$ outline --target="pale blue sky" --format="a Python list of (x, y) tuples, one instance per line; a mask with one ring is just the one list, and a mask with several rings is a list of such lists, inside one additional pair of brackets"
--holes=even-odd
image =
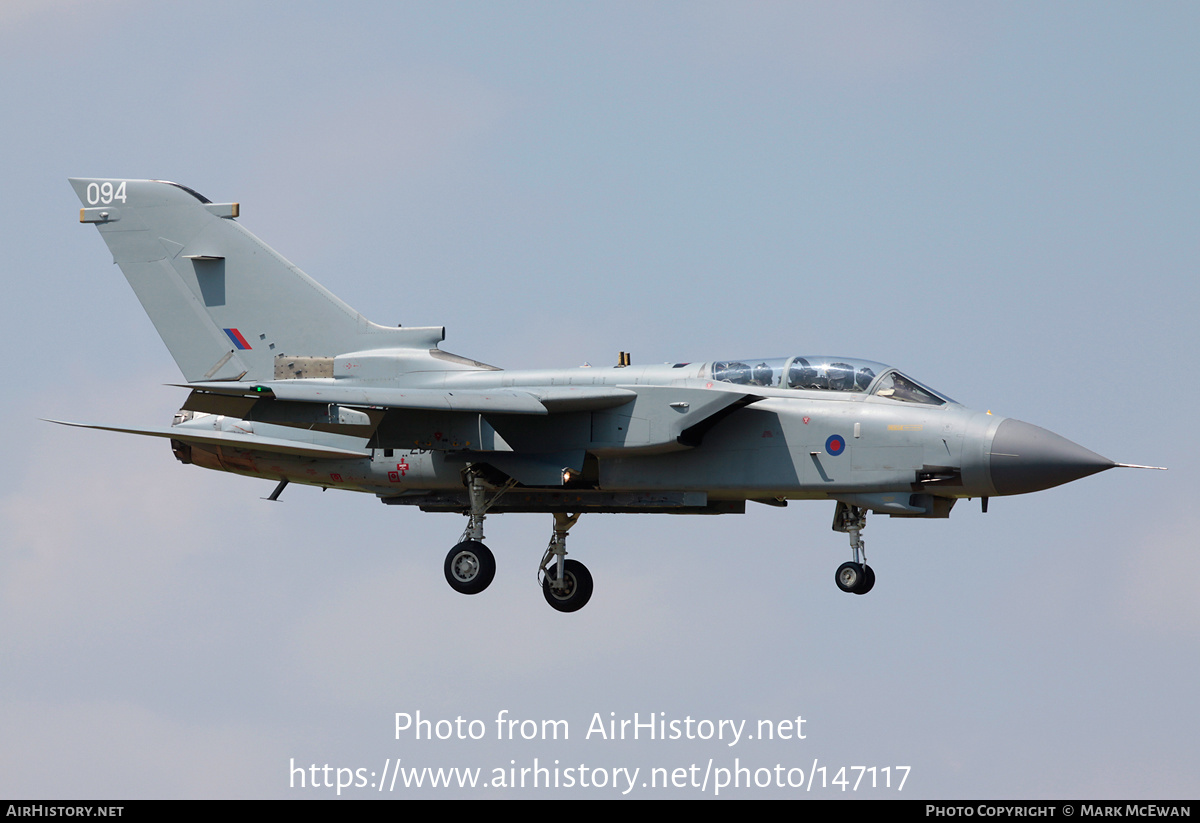
[[(1195, 402), (1197, 227), (1200, 11), (1190, 3), (275, 3), (46, 2), (0, 5), (0, 82), (5, 91), (4, 310), (9, 371), (0, 411), (0, 795), (42, 797), (288, 797), (330, 793), (288, 789), (288, 761), (379, 769), (384, 762), (490, 768), (539, 760), (612, 767), (761, 766), (912, 766), (902, 797), (1196, 797), (1200, 628)], [(486, 523), (500, 571), (488, 592), (468, 599), (447, 588), (440, 567), (463, 519), (381, 506), (374, 498), (291, 487), (277, 505), (261, 501), (271, 484), (177, 465), (162, 442), (49, 426), (39, 416), (156, 427), (183, 402), (174, 365), (92, 227), (81, 226), (67, 176), (175, 179), (216, 201), (240, 201), (245, 226), (375, 322), (447, 326), (446, 350), (512, 368), (607, 364), (628, 349), (637, 363), (831, 352), (892, 363), (966, 404), (1047, 427), (1115, 460), (1169, 466), (1169, 473), (1113, 471), (1037, 495), (961, 504), (948, 522), (870, 519), (864, 538), (880, 582), (868, 597), (846, 597), (832, 583), (848, 541), (829, 529), (834, 504), (804, 503), (721, 518), (586, 516), (572, 532), (571, 552), (593, 569), (597, 593), (582, 613), (560, 616), (543, 603), (534, 572), (551, 529), (548, 516), (504, 515)], [(805, 741), (606, 743), (581, 739), (594, 712), (743, 720), (807, 718)], [(394, 712), (491, 720), (504, 708), (514, 717), (568, 719), (568, 743), (394, 741)], [(574, 789), (539, 796), (613, 797), (614, 789)], [(636, 796), (700, 796), (637, 788)]]

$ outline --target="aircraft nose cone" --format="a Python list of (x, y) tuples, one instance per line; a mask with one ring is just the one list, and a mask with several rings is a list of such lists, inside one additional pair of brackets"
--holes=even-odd
[(1115, 463), (1069, 440), (1042, 428), (1015, 419), (1005, 419), (998, 427), (993, 438), (990, 453), (990, 471), (992, 483), (999, 495), (1023, 494), (1050, 488), (1115, 467)]

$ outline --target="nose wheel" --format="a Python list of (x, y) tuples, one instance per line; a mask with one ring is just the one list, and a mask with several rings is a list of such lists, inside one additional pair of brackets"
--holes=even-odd
[(869, 565), (852, 562), (842, 563), (835, 575), (836, 584), (842, 591), (861, 595), (867, 593), (873, 588), (875, 581), (875, 574)]

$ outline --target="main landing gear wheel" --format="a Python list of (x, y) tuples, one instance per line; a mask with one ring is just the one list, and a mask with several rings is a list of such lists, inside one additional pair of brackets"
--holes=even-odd
[(838, 587), (844, 592), (862, 595), (870, 591), (875, 583), (875, 574), (869, 565), (852, 562), (846, 562), (839, 567), (836, 573), (835, 578)]
[(593, 580), (585, 564), (568, 558), (565, 562), (565, 575), (563, 579), (566, 585), (565, 589), (559, 590), (553, 585), (558, 578), (559, 563), (546, 570), (542, 583), (544, 597), (549, 605), (560, 612), (574, 612), (584, 607), (593, 593)]
[(467, 540), (453, 547), (447, 555), (444, 566), (445, 577), (450, 586), (459, 593), (471, 595), (484, 591), (493, 580), (496, 570), (496, 564), (493, 554), (481, 541)]

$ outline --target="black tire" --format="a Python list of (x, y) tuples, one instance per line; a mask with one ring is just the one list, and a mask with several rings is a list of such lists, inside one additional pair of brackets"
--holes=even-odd
[(557, 579), (558, 564), (548, 569), (543, 579), (543, 593), (548, 605), (561, 612), (576, 612), (588, 603), (593, 591), (593, 580), (586, 566), (576, 560), (566, 559), (565, 564), (565, 577), (568, 587), (566, 593), (560, 593), (552, 587), (552, 582)]
[(865, 578), (864, 568), (862, 564), (847, 562), (840, 565), (835, 574), (835, 580), (840, 590), (849, 593), (857, 593), (859, 588), (864, 584)]
[(488, 587), (494, 578), (496, 567), (494, 556), (483, 543), (476, 541), (464, 541), (452, 548), (446, 557), (444, 571), (447, 582), (457, 592), (470, 595), (480, 593)]
[(875, 583), (875, 573), (869, 565), (863, 565), (863, 578), (861, 586), (856, 589), (854, 593), (861, 595), (865, 594), (872, 590)]

